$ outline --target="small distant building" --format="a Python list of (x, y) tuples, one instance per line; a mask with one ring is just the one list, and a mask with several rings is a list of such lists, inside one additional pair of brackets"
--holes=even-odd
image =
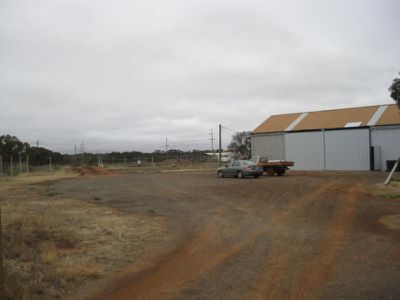
[[(228, 162), (233, 158), (234, 154), (233, 152), (228, 151), (225, 151), (221, 152), (221, 162)], [(219, 160), (219, 152), (217, 151), (213, 152), (215, 153), (209, 152), (204, 154), (212, 158), (217, 161)]]
[(251, 137), (252, 147), (252, 156), (267, 156), (271, 159), (289, 160), (295, 162), (293, 169), (302, 170), (380, 170), (385, 171), (389, 169), (400, 156), (400, 111), (395, 104), (318, 111), (273, 115), (253, 130)]

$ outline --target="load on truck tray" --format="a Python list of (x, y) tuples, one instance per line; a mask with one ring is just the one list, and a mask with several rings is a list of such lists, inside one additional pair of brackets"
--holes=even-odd
[(288, 168), (295, 165), (293, 161), (277, 160), (269, 160), (267, 156), (256, 156), (252, 158), (252, 161), (256, 163), (258, 166), (262, 166), (264, 171), (265, 172), (269, 175), (274, 175), (283, 176)]

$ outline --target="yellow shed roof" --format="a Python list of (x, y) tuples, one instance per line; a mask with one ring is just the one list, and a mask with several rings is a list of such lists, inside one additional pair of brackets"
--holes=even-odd
[(396, 104), (390, 104), (388, 105), (380, 105), (360, 107), (338, 109), (299, 113), (295, 113), (276, 115), (271, 116), (254, 130), (253, 133), (267, 133), (289, 131), (314, 130), (364, 126), (381, 125), (393, 125), (400, 124), (400, 111)]
[(278, 132), (283, 131), (302, 114), (300, 113), (293, 113), (291, 114), (272, 115), (255, 129), (254, 129), (253, 133), (275, 132)]
[(400, 124), (400, 109), (396, 106), (398, 105), (390, 105), (385, 111), (381, 117), (376, 124), (377, 125), (391, 125)]

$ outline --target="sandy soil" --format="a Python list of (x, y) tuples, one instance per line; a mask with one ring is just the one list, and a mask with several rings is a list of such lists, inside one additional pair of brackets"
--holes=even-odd
[(5, 295), (0, 299), (41, 299), (58, 299), (80, 290), (85, 289), (102, 279), (112, 276), (124, 266), (138, 260), (143, 255), (153, 251), (155, 245), (167, 238), (162, 217), (139, 214), (126, 214), (101, 205), (96, 204), (98, 198), (70, 198), (54, 188), (53, 183), (58, 180), (73, 180), (78, 175), (66, 169), (59, 172), (34, 174), (0, 179), (0, 195), (3, 231), (2, 240), (4, 248), (4, 266), (5, 272), (4, 289)]
[(373, 191), (378, 183), (384, 180), (384, 174), (368, 172), (289, 172), (289, 176), (252, 179), (216, 179), (214, 172), (198, 172), (194, 173), (126, 174), (114, 176), (85, 177), (56, 183), (54, 187), (67, 197), (87, 199), (97, 196), (101, 199), (96, 204), (127, 214), (144, 214), (162, 217), (166, 222), (167, 232), (171, 239), (162, 243), (144, 258), (129, 265), (116, 276), (99, 284), (95, 289), (79, 293), (75, 299), (307, 299), (400, 299), (400, 228), (386, 226), (382, 220), (400, 215), (400, 199), (395, 197), (382, 197)]

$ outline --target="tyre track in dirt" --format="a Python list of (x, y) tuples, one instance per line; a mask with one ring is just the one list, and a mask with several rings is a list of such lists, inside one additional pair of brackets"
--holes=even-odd
[(345, 246), (351, 225), (355, 215), (355, 205), (358, 200), (358, 196), (361, 192), (360, 184), (358, 184), (350, 190), (349, 193), (348, 201), (342, 201), (336, 209), (333, 216), (329, 222), (326, 232), (327, 237), (323, 242), (319, 250), (319, 254), (313, 257), (309, 263), (308, 269), (306, 273), (302, 272), (298, 272), (294, 280), (294, 284), (291, 290), (290, 297), (292, 299), (310, 299), (318, 296), (318, 290), (322, 285), (326, 281), (332, 276), (334, 276), (336, 262)]
[[(333, 185), (332, 183), (325, 192), (333, 194), (337, 198), (341, 199), (335, 209), (332, 215), (327, 219), (326, 228), (319, 224), (324, 236), (321, 240), (311, 241), (299, 234), (294, 237), (286, 236), (282, 239), (273, 256), (274, 262), (267, 264), (268, 268), (263, 271), (264, 275), (259, 280), (258, 287), (249, 298), (256, 299), (311, 299), (316, 296), (321, 285), (333, 275), (334, 271), (335, 262), (344, 246), (346, 239), (355, 211), (355, 207), (357, 199), (357, 192), (361, 192), (359, 183), (349, 191), (342, 191), (342, 188), (345, 183), (336, 181)], [(304, 249), (311, 242), (313, 250), (313, 255), (309, 255), (305, 260), (299, 253), (298, 249)], [(307, 211), (307, 217), (311, 219), (318, 216), (321, 217), (321, 211), (317, 206), (311, 211)], [(319, 193), (316, 197), (321, 197), (325, 193)], [(334, 188), (340, 185), (340, 189)]]
[[(371, 173), (352, 174), (333, 172), (295, 173), (291, 177), (266, 177), (256, 180), (216, 179), (211, 173), (181, 174), (129, 174), (112, 178), (116, 184), (108, 189), (106, 179), (92, 179), (78, 186), (81, 193), (89, 195), (94, 191), (104, 196), (104, 201), (97, 205), (105, 205), (129, 213), (149, 214), (149, 210), (156, 210), (155, 215), (164, 219), (171, 239), (141, 261), (136, 262), (108, 281), (104, 280), (101, 287), (85, 299), (283, 299), (312, 299), (324, 294), (333, 295), (351, 295), (351, 289), (347, 286), (338, 294), (327, 284), (335, 279), (336, 287), (347, 276), (342, 274), (348, 267), (342, 263), (354, 258), (354, 247), (348, 242), (349, 232), (356, 235), (357, 227), (353, 221), (362, 222), (357, 212), (364, 204), (359, 199), (366, 200), (362, 190), (373, 181)], [(71, 184), (69, 191), (75, 191), (77, 185)], [(394, 247), (390, 239), (385, 239), (389, 247)], [(374, 224), (374, 219), (369, 219), (369, 224)]]
[[(284, 212), (274, 211), (269, 211), (268, 216), (263, 223), (256, 227), (250, 227), (248, 231), (243, 233), (244, 227), (240, 222), (229, 228), (222, 228), (224, 237), (246, 236), (235, 243), (228, 243), (220, 238), (221, 224), (219, 220), (224, 220), (225, 223), (234, 224), (236, 220), (232, 220), (232, 216), (237, 216), (238, 212), (246, 215), (241, 218), (246, 221), (267, 216), (258, 215), (260, 211), (248, 208), (250, 202), (261, 201), (252, 199), (254, 196), (262, 198), (260, 192), (254, 193), (249, 201), (244, 201), (239, 205), (221, 199), (214, 195), (214, 190), (208, 190), (203, 194), (205, 198), (219, 204), (218, 213), (195, 237), (172, 254), (167, 254), (160, 264), (134, 278), (130, 282), (100, 294), (94, 299), (160, 299), (178, 297), (181, 291), (196, 285), (196, 282), (229, 259), (237, 255), (261, 236), (266, 234), (270, 228), (292, 217), (307, 207), (330, 188), (336, 184), (336, 180), (321, 186), (303, 201), (292, 201)], [(185, 191), (175, 187), (174, 192)]]

